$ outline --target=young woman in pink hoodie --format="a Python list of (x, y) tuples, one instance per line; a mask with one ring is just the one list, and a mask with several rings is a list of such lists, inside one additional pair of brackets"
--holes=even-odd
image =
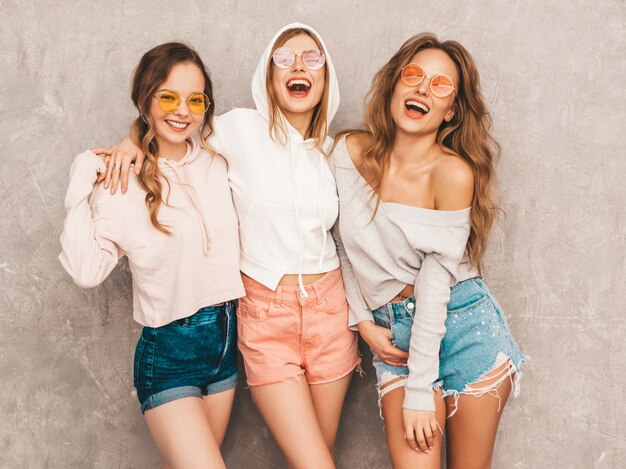
[(60, 262), (80, 287), (93, 288), (102, 283), (123, 256), (127, 256), (132, 275), (134, 319), (144, 326), (136, 348), (134, 363), (134, 383), (147, 426), (164, 459), (164, 467), (225, 467), (219, 448), (226, 430), (237, 384), (235, 299), (245, 295), (239, 271), (239, 248), (237, 220), (227, 176), (226, 162), (221, 156), (203, 148), (201, 143), (213, 132), (212, 83), (198, 54), (183, 43), (168, 43), (153, 48), (142, 57), (133, 77), (132, 99), (139, 112), (132, 129), (133, 139), (140, 144), (146, 158), (141, 172), (131, 175), (126, 196), (109, 194), (98, 181), (106, 168), (105, 162), (90, 150), (79, 154), (72, 165), (65, 203), (67, 214), (61, 239)]

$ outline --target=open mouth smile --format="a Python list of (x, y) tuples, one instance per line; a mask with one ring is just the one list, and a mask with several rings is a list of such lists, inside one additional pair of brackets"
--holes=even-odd
[(294, 97), (301, 98), (306, 97), (309, 93), (312, 87), (311, 83), (308, 79), (300, 78), (294, 79), (289, 80), (286, 84), (286, 87), (289, 94)]
[(175, 131), (180, 132), (185, 130), (189, 124), (189, 123), (178, 122), (170, 120), (165, 120), (165, 121), (171, 129)]
[(404, 104), (407, 115), (412, 118), (421, 118), (427, 114), (431, 109), (424, 103), (420, 101), (413, 99), (408, 99)]

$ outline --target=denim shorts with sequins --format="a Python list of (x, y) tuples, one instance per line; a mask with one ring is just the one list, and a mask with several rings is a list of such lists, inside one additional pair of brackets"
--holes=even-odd
[[(480, 381), (481, 377), (499, 365), (504, 363), (503, 359), (509, 359), (509, 374), (513, 381), (513, 394), (517, 395), (519, 391), (520, 367), (528, 358), (520, 349), (509, 329), (503, 310), (491, 291), (480, 278), (473, 278), (457, 283), (451, 290), (446, 322), (446, 332), (440, 346), (439, 378), (433, 385), (433, 389), (442, 389), (444, 397), (452, 395), (458, 400), (459, 393), (468, 393), (468, 386)], [(411, 297), (401, 302), (388, 303), (373, 311), (375, 324), (391, 329), (391, 340), (396, 347), (408, 352), (416, 300)], [(379, 392), (384, 385), (401, 377), (407, 377), (409, 371), (407, 367), (398, 367), (387, 364), (374, 354), (373, 363), (376, 371)]]
[(236, 334), (237, 328), (234, 300), (221, 304), (202, 308), (192, 315), (157, 328), (144, 327), (136, 347), (134, 363), (134, 383), (142, 412), (178, 399), (216, 394), (237, 386)]

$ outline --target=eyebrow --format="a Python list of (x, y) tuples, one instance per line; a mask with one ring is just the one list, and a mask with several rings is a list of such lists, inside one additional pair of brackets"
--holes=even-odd
[[(164, 88), (166, 89), (160, 89), (154, 92), (156, 93), (164, 91), (176, 92), (175, 93), (180, 95), (180, 92), (179, 92), (175, 90)], [(200, 93), (204, 93), (204, 90), (200, 91), (194, 91), (190, 93), (190, 96), (194, 94)]]

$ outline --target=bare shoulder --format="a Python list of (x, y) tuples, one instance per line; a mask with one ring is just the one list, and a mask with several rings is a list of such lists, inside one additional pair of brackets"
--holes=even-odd
[(345, 136), (345, 141), (348, 152), (352, 160), (357, 167), (359, 166), (362, 160), (362, 156), (363, 149), (371, 143), (371, 135), (366, 132), (353, 132)]
[(435, 195), (435, 207), (439, 210), (460, 210), (466, 208), (471, 205), (474, 193), (474, 176), (473, 171), (469, 164), (458, 155), (445, 154), (438, 160), (432, 172), (432, 182)]

